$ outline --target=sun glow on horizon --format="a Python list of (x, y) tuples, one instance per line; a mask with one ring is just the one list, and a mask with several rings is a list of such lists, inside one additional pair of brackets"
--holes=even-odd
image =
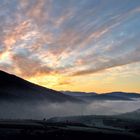
[(85, 91), (92, 91), (102, 93), (110, 91), (140, 92), (140, 30), (139, 26), (140, 20), (140, 1), (138, 0), (133, 1), (131, 0), (124, 1), (120, 0), (108, 0), (104, 1), (92, 0), (71, 0), (67, 1), (61, 0), (58, 1), (54, 0), (14, 0), (6, 1), (2, 0), (0, 3), (0, 28), (1, 31), (0, 36), (0, 69), (19, 76), (34, 83), (50, 88), (58, 90)]

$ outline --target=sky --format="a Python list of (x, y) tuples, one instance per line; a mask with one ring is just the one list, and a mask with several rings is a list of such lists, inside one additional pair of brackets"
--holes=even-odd
[(88, 92), (92, 91), (100, 93), (115, 91), (140, 92), (140, 0), (0, 0), (0, 69), (7, 72), (14, 74), (34, 83), (57, 90), (85, 91)]

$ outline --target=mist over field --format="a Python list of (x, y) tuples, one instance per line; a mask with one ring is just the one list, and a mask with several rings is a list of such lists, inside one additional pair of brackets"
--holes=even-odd
[(47, 119), (56, 116), (67, 116), (86, 115), (112, 115), (117, 114), (134, 111), (134, 110), (139, 109), (140, 104), (140, 100), (136, 100), (134, 101), (94, 101), (90, 103), (72, 103), (68, 102), (60, 103), (47, 103), (43, 102), (41, 103), (31, 102), (33, 103), (19, 102), (1, 101), (0, 104), (0, 118), (3, 119), (41, 119), (45, 118)]

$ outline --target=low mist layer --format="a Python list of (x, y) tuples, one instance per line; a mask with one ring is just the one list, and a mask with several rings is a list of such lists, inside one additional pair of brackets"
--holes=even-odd
[(133, 110), (139, 109), (140, 104), (140, 100), (136, 100), (134, 101), (96, 101), (89, 103), (72, 103), (68, 102), (62, 103), (46, 103), (44, 102), (40, 103), (34, 102), (30, 103), (24, 102), (17, 102), (1, 101), (0, 104), (0, 118), (3, 119), (37, 119), (50, 118), (56, 116), (66, 116), (85, 115), (110, 115), (128, 112), (135, 111)]

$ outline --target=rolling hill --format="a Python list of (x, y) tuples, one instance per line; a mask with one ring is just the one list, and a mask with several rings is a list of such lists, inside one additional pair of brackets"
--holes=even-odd
[(77, 97), (75, 98), (80, 99), (91, 102), (93, 101), (106, 100), (126, 100), (130, 101), (135, 99), (139, 99), (140, 98), (140, 94), (139, 93), (135, 93), (119, 92), (113, 92), (100, 94), (93, 92), (88, 92), (90, 93), (86, 92), (76, 92), (66, 91), (62, 91), (63, 94), (68, 95), (73, 97)]

